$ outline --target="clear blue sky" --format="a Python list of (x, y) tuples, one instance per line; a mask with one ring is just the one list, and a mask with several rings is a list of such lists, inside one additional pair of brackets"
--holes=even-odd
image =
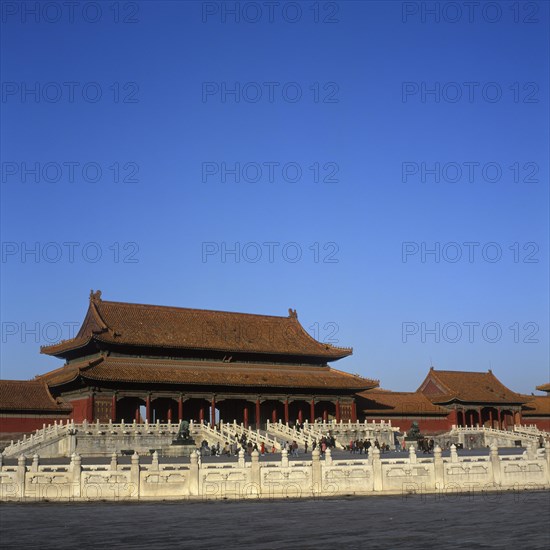
[[(108, 2), (70, 8), (53, 1), (47, 11), (32, 12), (35, 2), (2, 2), (1, 45), (2, 265), (1, 301), (2, 333), (1, 377), (26, 379), (60, 365), (60, 361), (39, 355), (39, 345), (71, 336), (69, 324), (83, 320), (91, 288), (103, 290), (103, 299), (282, 315), (292, 306), (306, 329), (318, 338), (354, 348), (354, 355), (334, 365), (381, 381), (383, 388), (416, 390), (429, 368), (493, 371), (515, 391), (528, 392), (550, 379), (548, 263), (549, 205), (549, 3), (482, 2), (472, 14), (464, 3), (440, 3), (437, 15), (426, 13), (426, 2), (322, 2), (280, 3), (271, 14), (264, 3), (240, 3), (240, 22), (222, 2)], [(234, 249), (239, 242), (240, 261), (223, 249)], [(240, 182), (231, 171), (238, 162)], [(425, 252), (439, 246), (439, 257)]]

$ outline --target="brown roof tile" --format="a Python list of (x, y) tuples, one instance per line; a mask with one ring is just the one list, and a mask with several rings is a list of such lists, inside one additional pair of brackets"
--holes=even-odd
[(545, 383), (547, 384), (543, 384), (536, 387), (537, 390), (546, 392), (550, 392), (550, 383)]
[(60, 412), (70, 411), (71, 407), (67, 404), (60, 402), (58, 403), (50, 394), (48, 387), (44, 381), (0, 380), (0, 410), (5, 411), (37, 411)]
[(534, 396), (524, 395), (524, 397), (527, 402), (523, 405), (522, 410), (522, 416), (526, 417), (537, 416), (550, 416), (550, 396)]
[(367, 414), (408, 415), (422, 414), (425, 415), (447, 415), (450, 410), (432, 403), (426, 396), (419, 392), (396, 392), (378, 389), (374, 389), (361, 392), (359, 396), (367, 400), (366, 407), (362, 410)]
[(202, 385), (301, 388), (341, 389), (357, 391), (376, 386), (377, 382), (354, 375), (337, 371), (327, 366), (313, 366), (267, 365), (263, 364), (204, 361), (193, 361), (162, 359), (153, 359), (107, 356), (96, 360), (70, 364), (39, 377), (51, 387), (65, 384), (81, 376), (87, 380), (92, 381), (186, 385)]
[(352, 348), (342, 348), (318, 342), (307, 333), (298, 321), (295, 311), (289, 310), (289, 317), (284, 317), (204, 310), (106, 301), (101, 300), (101, 295), (98, 291), (91, 294), (88, 312), (79, 332), (74, 339), (41, 348), (41, 352), (50, 355), (62, 356), (69, 351), (83, 346), (92, 340), (120, 345), (195, 350), (210, 350), (222, 352), (307, 356), (318, 357), (327, 360), (336, 360), (352, 354)]
[(436, 370), (432, 367), (418, 391), (422, 392), (434, 403), (446, 403), (456, 400), (464, 402), (486, 403), (524, 403), (524, 398), (506, 387), (495, 377), (491, 370), (487, 372), (454, 371)]

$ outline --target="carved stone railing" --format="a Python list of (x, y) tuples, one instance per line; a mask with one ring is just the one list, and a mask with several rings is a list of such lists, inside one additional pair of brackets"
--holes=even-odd
[(538, 434), (517, 430), (502, 430), (490, 427), (482, 426), (474, 426), (460, 427), (453, 425), (450, 433), (483, 433), (500, 437), (518, 440), (518, 434), (522, 434), (522, 439), (526, 439), (533, 442), (538, 440)]
[(235, 421), (232, 423), (226, 423), (220, 422), (220, 430), (238, 440), (242, 437), (243, 433), (249, 442), (255, 443), (259, 448), (263, 442), (263, 444), (268, 452), (272, 447), (279, 451), (282, 447), (281, 443), (277, 438), (269, 436), (269, 432), (263, 433), (258, 429), (256, 430), (244, 427), (244, 424), (239, 424)]
[(471, 436), (483, 436), (483, 446), (495, 444), (499, 446), (515, 446), (519, 441), (522, 446), (533, 444), (538, 447), (540, 435), (518, 431), (500, 430), (495, 428), (487, 427), (473, 426), (461, 427), (453, 425), (449, 435), (454, 436), (458, 436), (459, 442), (466, 445), (468, 442), (464, 437)]
[(311, 449), (314, 438), (309, 434), (304, 433), (302, 430), (298, 430), (294, 427), (280, 421), (276, 423), (272, 423), (268, 421), (266, 427), (267, 432), (277, 439), (291, 443), (295, 440), (298, 445), (305, 446), (306, 441), (310, 449)]
[(513, 431), (517, 433), (529, 435), (533, 435), (538, 437), (542, 436), (544, 438), (550, 437), (550, 432), (538, 429), (536, 425), (514, 425)]
[[(319, 441), (323, 437), (327, 436), (332, 435), (331, 429), (332, 423), (321, 422), (311, 423), (306, 421), (303, 426), (302, 431), (313, 439)], [(345, 446), (342, 442), (335, 439), (335, 444), (336, 448), (344, 450)]]
[(386, 421), (382, 420), (377, 422), (373, 420), (369, 423), (366, 419), (364, 422), (337, 422), (335, 420), (327, 422), (317, 422), (313, 424), (304, 423), (304, 428), (309, 425), (315, 429), (324, 433), (326, 431), (330, 432), (338, 443), (345, 447), (349, 445), (351, 440), (360, 439), (369, 439), (374, 442), (377, 438), (380, 443), (386, 443), (393, 447), (394, 441), (394, 434), (399, 431), (399, 427), (392, 426), (391, 420)]
[(198, 453), (192, 453), (188, 461), (163, 463), (156, 452), (146, 464), (134, 453), (129, 464), (121, 464), (116, 454), (112, 455), (109, 463), (82, 464), (82, 457), (74, 452), (69, 464), (51, 462), (42, 465), (37, 454), (28, 459), (23, 455), (19, 456), (16, 464), (5, 465), (0, 454), (0, 501), (59, 501), (266, 498), (355, 495), (439, 493), (445, 495), (449, 489), (455, 494), (460, 491), (480, 494), (488, 491), (550, 489), (550, 442), (537, 451), (531, 444), (524, 454), (513, 456), (499, 456), (497, 446), (492, 446), (486, 456), (460, 456), (455, 446), (451, 446), (450, 456), (443, 458), (440, 446), (435, 446), (433, 458), (418, 457), (413, 446), (406, 457), (383, 459), (379, 450), (371, 447), (368, 457), (359, 459), (334, 459), (329, 448), (322, 458), (317, 447), (309, 460), (290, 460), (287, 451), (283, 449), (280, 461), (262, 460), (256, 450), (248, 461), (241, 449), (237, 462), (202, 462)]
[[(162, 436), (167, 439), (173, 438), (179, 432), (180, 423), (147, 423), (139, 424), (135, 422), (131, 423), (101, 423), (97, 421), (93, 423), (83, 422), (78, 424), (68, 420), (65, 424), (56, 422), (37, 430), (29, 436), (25, 436), (16, 442), (12, 441), (3, 451), (4, 456), (18, 456), (23, 453), (29, 454), (35, 451), (40, 451), (46, 447), (70, 438), (88, 436), (93, 436), (99, 438), (118, 436), (131, 436), (135, 437), (146, 436)], [(65, 442), (65, 448), (74, 447), (74, 442)]]

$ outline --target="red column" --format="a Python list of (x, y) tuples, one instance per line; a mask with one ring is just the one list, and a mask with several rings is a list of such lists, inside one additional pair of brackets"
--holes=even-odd
[(499, 408), (497, 409), (498, 415), (498, 429), (502, 429), (502, 424), (501, 409)]
[(183, 399), (180, 395), (178, 402), (178, 419), (180, 423), (183, 419)]
[(355, 400), (353, 400), (351, 406), (351, 417), (352, 422), (356, 422), (357, 420), (357, 416), (356, 405)]
[(285, 399), (284, 406), (284, 417), (285, 423), (288, 423), (289, 421), (289, 403), (288, 399)]
[(277, 409), (275, 406), (272, 411), (272, 421), (273, 423), (277, 423), (278, 420), (277, 415)]
[(315, 402), (313, 398), (310, 403), (310, 422), (313, 423), (315, 422)]
[(301, 425), (303, 421), (303, 418), (302, 409), (300, 408), (298, 412), (298, 420)]
[(172, 405), (171, 403), (167, 411), (167, 421), (171, 422), (172, 420)]
[(215, 413), (216, 409), (216, 405), (215, 398), (214, 395), (211, 400), (211, 427), (214, 427), (216, 422)]
[(479, 421), (479, 425), (480, 427), (483, 426), (482, 417), (482, 410), (480, 407), (478, 410)]
[(459, 425), (458, 418), (458, 412), (456, 408), (453, 408), (449, 414), (448, 417), (448, 423), (449, 429), (453, 424), (458, 426)]
[(150, 395), (147, 395), (146, 400), (146, 418), (149, 423), (150, 423), (152, 419), (151, 402)]
[(323, 419), (326, 423), (328, 420), (328, 411), (326, 408), (323, 412)]
[(136, 424), (140, 422), (140, 408), (139, 403), (136, 408), (135, 415)]
[(255, 413), (255, 417), (256, 429), (259, 429), (261, 420), (260, 419), (260, 401), (258, 398), (256, 401)]
[(204, 421), (205, 413), (204, 409), (204, 405), (201, 405), (199, 413), (199, 419), (200, 423), (203, 423)]
[(336, 417), (336, 421), (338, 422), (342, 421), (341, 420), (340, 401), (341, 400), (337, 400), (336, 403), (336, 411), (335, 415)]
[(243, 419), (244, 427), (247, 428), (248, 428), (249, 419), (248, 418), (248, 404), (245, 404), (243, 411)]
[(111, 418), (112, 422), (116, 422), (117, 416), (117, 412), (116, 408), (117, 402), (116, 394), (115, 393), (112, 397), (112, 401)]
[(89, 398), (88, 399), (87, 408), (86, 419), (89, 423), (94, 421), (94, 394), (91, 394)]
[(517, 424), (520, 425), (521, 425), (522, 421), (522, 413), (521, 408), (517, 413)]
[(490, 427), (493, 428), (493, 410), (491, 407), (489, 410), (489, 417)]

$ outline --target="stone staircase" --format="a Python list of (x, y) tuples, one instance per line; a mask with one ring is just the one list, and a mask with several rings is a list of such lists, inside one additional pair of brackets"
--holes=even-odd
[(289, 424), (283, 424), (280, 420), (278, 423), (274, 423), (267, 421), (266, 430), (268, 434), (277, 439), (289, 443), (296, 442), (304, 448), (306, 441), (310, 449), (314, 438), (309, 434), (290, 426)]
[(81, 423), (76, 423), (69, 421), (65, 424), (55, 422), (36, 431), (29, 436), (25, 436), (17, 441), (12, 442), (2, 450), (3, 456), (8, 457), (27, 455), (37, 453), (44, 457), (65, 456), (71, 456), (73, 452), (94, 456), (109, 456), (114, 452), (121, 452), (128, 449), (137, 450), (142, 453), (150, 450), (169, 447), (179, 431), (179, 423), (153, 424), (146, 423), (140, 424), (134, 422), (130, 424), (122, 423), (89, 423), (85, 421)]
[(449, 433), (450, 436), (458, 436), (458, 442), (462, 444), (466, 447), (470, 446), (470, 441), (475, 441), (475, 443), (484, 446), (496, 445), (499, 447), (515, 447), (518, 441), (522, 447), (528, 447), (533, 445), (538, 446), (540, 435), (544, 435), (545, 431), (540, 434), (535, 433), (530, 429), (528, 434), (526, 429), (512, 430), (502, 430), (481, 426), (476, 426), (460, 427), (453, 425)]
[(247, 440), (257, 444), (259, 448), (263, 442), (267, 451), (274, 447), (279, 451), (282, 447), (280, 439), (271, 435), (266, 431), (258, 429), (254, 430), (250, 428), (245, 428), (243, 424), (237, 424), (235, 420), (233, 423), (220, 423), (220, 430), (224, 433), (228, 434), (239, 440), (243, 434), (246, 436)]

